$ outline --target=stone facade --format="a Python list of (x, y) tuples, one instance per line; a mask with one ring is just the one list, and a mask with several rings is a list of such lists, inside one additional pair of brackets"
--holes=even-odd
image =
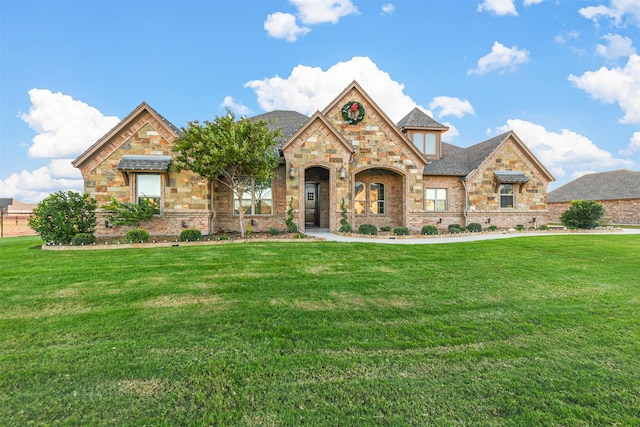
[[(309, 227), (322, 227), (336, 232), (340, 226), (342, 200), (351, 226), (355, 231), (361, 224), (373, 224), (380, 228), (406, 226), (415, 234), (425, 225), (432, 224), (445, 231), (449, 224), (467, 225), (472, 222), (503, 227), (543, 225), (547, 222), (546, 189), (553, 178), (512, 132), (504, 134), (467, 151), (453, 146), (445, 150), (441, 145), (441, 134), (449, 129), (419, 111), (414, 111), (401, 121), (402, 126), (394, 124), (357, 83), (353, 82), (323, 110), (308, 118), (296, 113), (281, 116), (289, 119), (298, 117), (299, 123), (287, 123), (291, 130), (279, 147), (282, 160), (271, 181), (270, 210), (257, 214), (245, 214), (245, 222), (254, 231), (284, 230), (290, 204), (299, 230), (304, 231)], [(171, 145), (181, 132), (144, 103), (114, 129), (73, 162), (85, 179), (85, 190), (102, 206), (113, 197), (124, 202), (136, 202), (135, 176), (146, 170), (124, 170), (119, 166), (124, 156), (139, 155), (151, 160), (158, 156), (175, 156)], [(162, 193), (160, 214), (143, 227), (153, 234), (179, 234), (183, 228), (198, 228), (204, 235), (240, 230), (239, 217), (234, 211), (234, 196), (227, 186), (217, 182), (210, 183), (187, 171), (178, 172), (171, 166), (162, 173)], [(516, 171), (526, 178), (518, 185), (513, 209), (500, 208), (497, 177), (500, 171)], [(436, 154), (424, 155), (409, 138), (416, 132), (424, 132), (437, 141)], [(431, 189), (446, 190), (446, 203), (436, 210), (426, 201), (426, 192)], [(363, 114), (352, 124), (344, 116), (345, 108), (356, 104)], [(99, 212), (101, 234), (125, 234), (124, 227), (105, 228), (103, 213)]]

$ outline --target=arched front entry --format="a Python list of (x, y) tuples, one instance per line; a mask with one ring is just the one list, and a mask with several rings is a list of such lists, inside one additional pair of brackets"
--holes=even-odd
[(405, 176), (393, 170), (378, 168), (371, 168), (359, 172), (355, 174), (353, 186), (353, 208), (354, 230), (363, 224), (372, 224), (378, 227), (391, 227), (406, 226), (406, 215), (405, 211), (406, 201)]
[(305, 229), (317, 227), (322, 228), (330, 228), (330, 174), (328, 169), (316, 166), (305, 169), (304, 178), (304, 190), (303, 195), (304, 217), (304, 225)]

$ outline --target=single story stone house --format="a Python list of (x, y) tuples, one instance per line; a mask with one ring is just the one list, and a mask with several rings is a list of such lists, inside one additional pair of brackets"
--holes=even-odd
[(605, 206), (605, 218), (608, 223), (624, 225), (640, 224), (640, 171), (619, 170), (588, 174), (574, 180), (550, 192), (548, 196), (548, 203), (551, 222), (559, 222), (559, 216), (568, 209), (572, 200), (593, 200)]
[[(547, 224), (547, 187), (553, 177), (513, 131), (507, 132), (467, 148), (458, 147), (444, 142), (443, 137), (448, 128), (416, 108), (397, 123), (393, 122), (355, 80), (350, 84), (322, 111), (318, 111), (309, 117), (293, 111), (273, 111), (255, 117), (280, 128), (284, 136), (278, 147), (281, 160), (270, 183), (255, 185), (246, 191), (242, 208), (254, 231), (284, 230), (288, 208), (292, 206), (296, 223), (301, 231), (314, 227), (339, 230), (343, 200), (349, 222), (354, 229), (365, 223), (391, 227), (406, 226), (415, 234), (425, 225), (432, 224), (445, 231), (449, 224), (481, 223), (484, 227), (495, 225), (501, 228)], [(179, 234), (183, 228), (198, 228), (204, 235), (239, 230), (238, 218), (239, 202), (226, 187), (203, 179), (188, 171), (177, 172), (172, 165), (172, 142), (181, 135), (181, 131), (148, 105), (143, 102), (113, 129), (72, 162), (80, 170), (84, 180), (84, 190), (102, 206), (113, 197), (123, 202), (136, 202), (142, 197), (153, 198), (160, 207), (157, 217), (143, 227), (153, 234)], [(98, 234), (124, 234), (125, 227), (112, 227), (99, 211)]]

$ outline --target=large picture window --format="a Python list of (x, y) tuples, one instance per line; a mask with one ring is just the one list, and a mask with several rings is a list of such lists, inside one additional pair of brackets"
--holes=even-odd
[[(272, 191), (271, 180), (256, 180), (252, 179), (245, 189), (242, 199), (242, 207), (245, 215), (272, 215)], [(240, 201), (234, 191), (234, 214), (238, 216), (240, 207)]]
[(514, 203), (514, 184), (506, 183), (500, 185), (499, 191), (500, 195), (500, 208), (514, 208), (515, 204)]
[(144, 199), (149, 200), (155, 207), (154, 211), (158, 214), (160, 213), (161, 199), (162, 190), (161, 189), (161, 174), (152, 174), (140, 173), (136, 175), (136, 189), (137, 187), (136, 195), (137, 203)]
[(433, 211), (443, 211), (447, 210), (447, 189), (426, 189), (425, 206), (426, 210)]
[(354, 190), (354, 213), (357, 215), (363, 215), (368, 213), (376, 215), (383, 215), (385, 212), (385, 202), (386, 198), (385, 191), (385, 185), (382, 183), (372, 183), (367, 186), (365, 183), (360, 182), (356, 182)]

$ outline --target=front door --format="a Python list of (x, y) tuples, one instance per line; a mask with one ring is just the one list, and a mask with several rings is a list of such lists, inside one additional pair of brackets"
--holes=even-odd
[(320, 225), (319, 218), (318, 188), (318, 183), (305, 183), (305, 227), (312, 227)]

